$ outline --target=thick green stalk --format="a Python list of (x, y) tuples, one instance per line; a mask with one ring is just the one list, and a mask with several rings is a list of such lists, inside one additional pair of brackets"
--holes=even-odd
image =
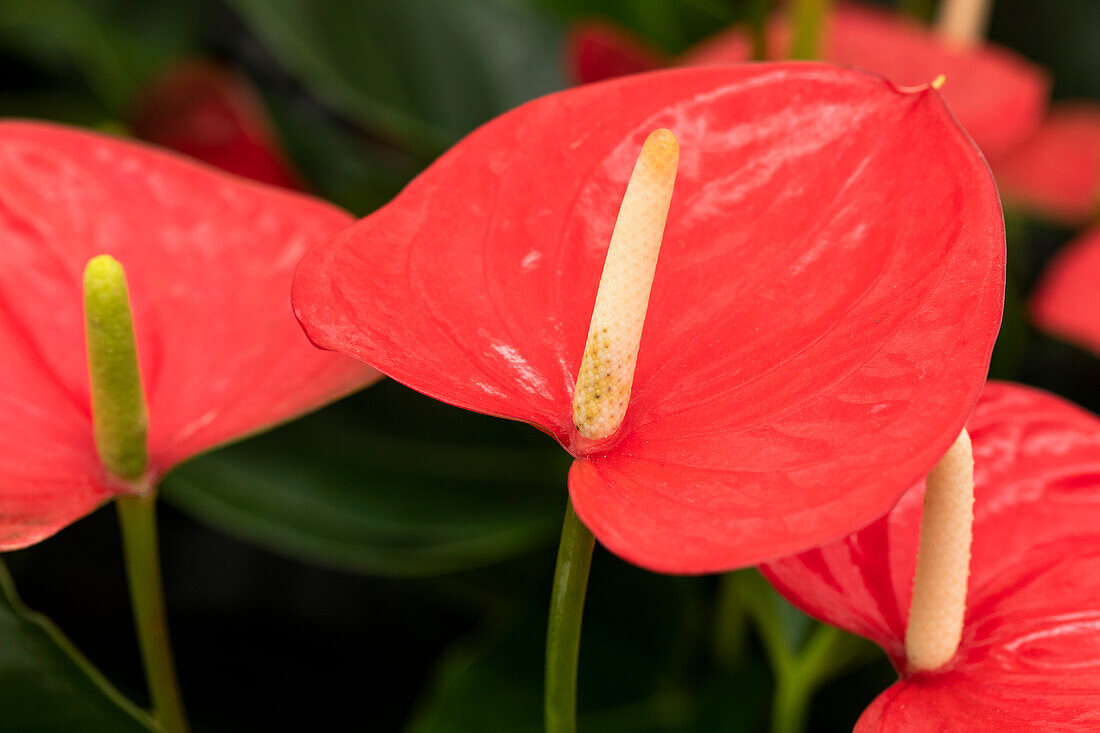
[(802, 733), (805, 729), (807, 715), (814, 692), (822, 683), (844, 668), (850, 661), (850, 654), (842, 650), (848, 640), (843, 632), (831, 626), (820, 625), (815, 630), (802, 651), (788, 663), (777, 670), (777, 679), (772, 711), (772, 733)]
[(790, 58), (798, 60), (811, 60), (821, 58), (821, 40), (824, 35), (824, 30), (831, 4), (830, 0), (795, 0), (793, 7), (793, 33), (790, 52)]
[(736, 668), (741, 662), (745, 653), (746, 636), (749, 628), (750, 617), (741, 588), (742, 583), (739, 575), (753, 570), (741, 570), (721, 576), (717, 595), (714, 625), (713, 645), (715, 661), (720, 668), (728, 670)]
[(871, 645), (860, 638), (826, 625), (817, 625), (803, 644), (798, 641), (799, 634), (785, 629), (782, 620), (785, 603), (756, 570), (745, 570), (730, 574), (723, 579), (729, 591), (740, 597), (744, 610), (752, 620), (770, 664), (775, 682), (771, 713), (771, 733), (803, 733), (814, 692), (826, 681), (842, 673), (863, 659)]
[(179, 689), (167, 626), (159, 559), (155, 505), (155, 491), (144, 495), (119, 497), (116, 501), (135, 623), (155, 719), (166, 733), (185, 733), (188, 729)]
[(554, 577), (547, 632), (544, 713), (546, 733), (574, 733), (576, 729), (577, 672), (583, 611), (594, 544), (594, 537), (577, 516), (570, 501), (566, 508)]
[(808, 690), (800, 682), (799, 678), (784, 676), (777, 680), (773, 696), (771, 716), (771, 733), (804, 733), (808, 707), (812, 691)]

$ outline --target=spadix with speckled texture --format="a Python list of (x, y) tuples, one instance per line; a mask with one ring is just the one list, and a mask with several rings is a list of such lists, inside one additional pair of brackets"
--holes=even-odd
[(597, 440), (609, 437), (619, 428), (626, 413), (639, 345), (668, 210), (672, 195), (679, 152), (677, 140), (666, 128), (650, 134), (643, 145), (619, 210), (601, 277), (573, 399), (574, 426), (583, 438)]
[(914, 670), (933, 670), (949, 662), (956, 652), (960, 640), (965, 612), (972, 534), (974, 490), (972, 445), (968, 434), (964, 430), (926, 478), (926, 489), (923, 503), (917, 568), (914, 579), (913, 593), (905, 639), (907, 665)]
[[(933, 89), (901, 90), (878, 77), (820, 64), (778, 64), (665, 71), (581, 87), (533, 101), (486, 124), (451, 149), (384, 208), (309, 251), (294, 278), (294, 310), (314, 344), (351, 354), (409, 386), (454, 405), (536, 424), (576, 457), (568, 480), (575, 511), (602, 544), (629, 561), (658, 571), (699, 574), (751, 564), (836, 539), (878, 517), (935, 464), (959, 433), (983, 383), (1000, 318), (1004, 271), (1003, 227), (997, 195), (984, 161)], [(661, 127), (679, 139), (679, 164), (623, 423), (613, 436), (594, 445), (574, 427), (573, 396), (609, 243), (642, 142)]]
[(943, 668), (918, 673), (907, 666), (904, 641), (918, 546), (923, 486), (917, 483), (886, 516), (842, 541), (762, 567), (764, 574), (794, 604), (815, 617), (873, 640), (889, 654), (902, 679), (877, 697), (858, 721), (856, 733), (914, 733), (1011, 731), (1025, 733), (1100, 730), (1100, 550), (1100, 419), (1061, 399), (1030, 387), (990, 382), (967, 425), (972, 440), (975, 478), (973, 540), (965, 619), (958, 651)]
[(142, 476), (148, 464), (147, 430), (148, 426), (147, 409), (141, 378), (125, 272), (118, 261), (108, 255), (99, 255), (90, 259), (84, 270), (83, 283), (85, 326), (93, 431), (98, 455), (108, 472), (124, 480), (133, 482)]
[(108, 253), (125, 268), (141, 373), (148, 405), (148, 470), (142, 478), (153, 483), (174, 465), (202, 451), (308, 411), (375, 378), (376, 374), (351, 360), (318, 352), (302, 337), (288, 302), (292, 270), (306, 248), (350, 222), (351, 216), (317, 200), (246, 181), (147, 146), (54, 125), (0, 121), (0, 369), (5, 387), (0, 390), (0, 550), (16, 549), (45, 538), (117, 494), (134, 490), (109, 474), (95, 450), (85, 343), (82, 275), (90, 257)]

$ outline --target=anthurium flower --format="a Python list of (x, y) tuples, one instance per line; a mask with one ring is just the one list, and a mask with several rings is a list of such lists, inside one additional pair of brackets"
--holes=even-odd
[(886, 516), (841, 541), (763, 566), (764, 575), (793, 603), (815, 617), (873, 640), (887, 652), (902, 678), (870, 704), (856, 725), (856, 732), (985, 731), (1090, 731), (1100, 728), (1100, 645), (1097, 641), (1100, 611), (1100, 420), (1070, 403), (1035, 389), (1004, 383), (989, 383), (968, 423), (974, 453), (974, 525), (967, 608), (960, 647), (948, 665), (930, 672), (912, 673), (907, 666), (904, 643), (921, 523), (922, 484), (916, 484)]
[[(942, 93), (952, 111), (988, 158), (994, 159), (1012, 150), (1040, 128), (1050, 83), (1042, 71), (1013, 52), (992, 44), (964, 45), (949, 42), (934, 32), (899, 14), (850, 3), (839, 3), (827, 17), (822, 43), (822, 59), (875, 72), (901, 85), (922, 85), (942, 74), (947, 78)], [(751, 60), (751, 40), (740, 26), (714, 36), (682, 55), (675, 63), (683, 66), (740, 63)], [(767, 31), (768, 58), (785, 59), (790, 49), (791, 29), (787, 14), (777, 11), (770, 20)], [(573, 67), (580, 67), (580, 59), (574, 56)], [(645, 70), (636, 66), (631, 72)], [(586, 48), (575, 44), (574, 49)]]
[(292, 189), (302, 189), (300, 179), (283, 151), (270, 122), (259, 94), (247, 78), (229, 69), (210, 62), (191, 60), (172, 67), (141, 95), (131, 123), (134, 134), (142, 139), (187, 155), (227, 171), (265, 183)]
[(1066, 102), (1053, 106), (1038, 133), (1004, 159), (997, 161), (995, 172), (1000, 189), (1007, 199), (1054, 219), (1076, 226), (1100, 213), (1100, 106), (1090, 102)]
[(571, 28), (566, 40), (566, 59), (570, 79), (577, 84), (588, 83), (651, 70), (667, 65), (667, 61), (655, 50), (625, 32), (605, 23), (585, 22)]
[[(320, 201), (239, 179), (146, 146), (53, 125), (7, 121), (0, 124), (0, 368), (6, 386), (0, 394), (0, 550), (16, 549), (43, 539), (115, 495), (143, 490), (176, 464), (200, 452), (296, 416), (370, 381), (375, 373), (344, 357), (319, 353), (304, 340), (287, 304), (292, 271), (307, 246), (348, 224), (351, 216)], [(85, 348), (82, 279), (86, 263), (99, 254), (113, 255), (126, 270), (148, 412), (149, 471), (139, 482), (125, 483), (111, 477), (98, 459), (93, 438)]]
[[(748, 564), (834, 539), (876, 518), (937, 461), (957, 435), (977, 396), (999, 323), (1004, 273), (1003, 229), (994, 185), (980, 156), (931, 87), (905, 91), (873, 75), (819, 64), (778, 64), (662, 71), (579, 87), (531, 102), (484, 125), (449, 151), (387, 206), (310, 251), (294, 277), (295, 312), (314, 344), (354, 355), (406, 385), (457, 406), (535, 424), (576, 457), (568, 482), (575, 511), (603, 544), (627, 560), (658, 571), (698, 574)], [(584, 409), (574, 411), (574, 389), (584, 354), (617, 347), (628, 335), (616, 326), (588, 332), (619, 205), (645, 218), (648, 209), (623, 200), (631, 168), (670, 184), (664, 168), (674, 151), (679, 138), (679, 164), (652, 287), (645, 321), (621, 426), (608, 438), (588, 429)], [(600, 400), (597, 368), (585, 391)], [(609, 322), (639, 314), (611, 309)], [(648, 237), (657, 221), (638, 221)]]
[(1100, 229), (1093, 229), (1065, 247), (1053, 260), (1044, 274), (1032, 297), (1031, 308), (1032, 317), (1039, 327), (1055, 335), (1080, 345), (1100, 355), (1100, 307), (1096, 299), (1097, 283), (1100, 279)]

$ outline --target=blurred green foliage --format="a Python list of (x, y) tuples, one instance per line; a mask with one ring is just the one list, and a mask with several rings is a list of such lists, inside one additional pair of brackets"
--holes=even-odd
[[(680, 730), (691, 715), (690, 694), (676, 683), (699, 650), (698, 640), (692, 640), (694, 615), (701, 612), (699, 589), (683, 578), (653, 577), (605, 555), (595, 565), (585, 621), (580, 687), (582, 730), (663, 731)], [(443, 659), (432, 684), (409, 728), (413, 733), (462, 733), (478, 731), (536, 732), (542, 729), (542, 677), (547, 615), (545, 597), (532, 597), (519, 614), (497, 627), (451, 650)]]
[(562, 29), (541, 16), (494, 0), (403, 0), (399, 2), (360, 2), (356, 0), (326, 0), (310, 2), (280, 2), (276, 0), (229, 0), (251, 30), (272, 49), (277, 49), (276, 60), (326, 105), (383, 136), (417, 152), (433, 157), (487, 118), (530, 99), (564, 86), (559, 59)]
[(163, 483), (164, 498), (199, 518), (279, 551), (326, 565), (382, 575), (432, 575), (486, 565), (552, 542), (560, 525), (568, 456), (534, 428), (516, 430), (499, 420), (452, 409), (387, 382), (333, 406), (264, 435), (193, 460), (172, 472)]
[(44, 71), (60, 77), (75, 76), (81, 79), (106, 114), (118, 118), (146, 82), (174, 58), (190, 51), (199, 38), (202, 3), (136, 3), (123, 0), (0, 0), (0, 46), (33, 62)]
[(5, 566), (0, 562), (0, 681), (0, 728), (9, 733), (35, 733), (51, 730), (78, 730), (90, 733), (138, 733), (153, 730), (151, 722), (103, 678), (48, 619), (27, 609), (20, 600)]

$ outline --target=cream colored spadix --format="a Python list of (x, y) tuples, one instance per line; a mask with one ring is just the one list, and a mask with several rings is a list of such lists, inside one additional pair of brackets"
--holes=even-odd
[(668, 129), (658, 129), (650, 134), (643, 145), (627, 187), (614, 228), (604, 265), (573, 398), (573, 420), (578, 433), (584, 438), (597, 440), (612, 436), (621, 424), (627, 408), (643, 326), (678, 165), (679, 147), (676, 137)]
[(914, 670), (929, 671), (941, 667), (954, 656), (960, 641), (965, 612), (971, 549), (974, 495), (973, 458), (970, 438), (965, 428), (927, 478), (912, 599), (905, 639), (906, 654), (909, 667)]
[(966, 45), (978, 43), (984, 38), (993, 0), (944, 0), (939, 9), (937, 24), (940, 34), (948, 40), (959, 45)]

